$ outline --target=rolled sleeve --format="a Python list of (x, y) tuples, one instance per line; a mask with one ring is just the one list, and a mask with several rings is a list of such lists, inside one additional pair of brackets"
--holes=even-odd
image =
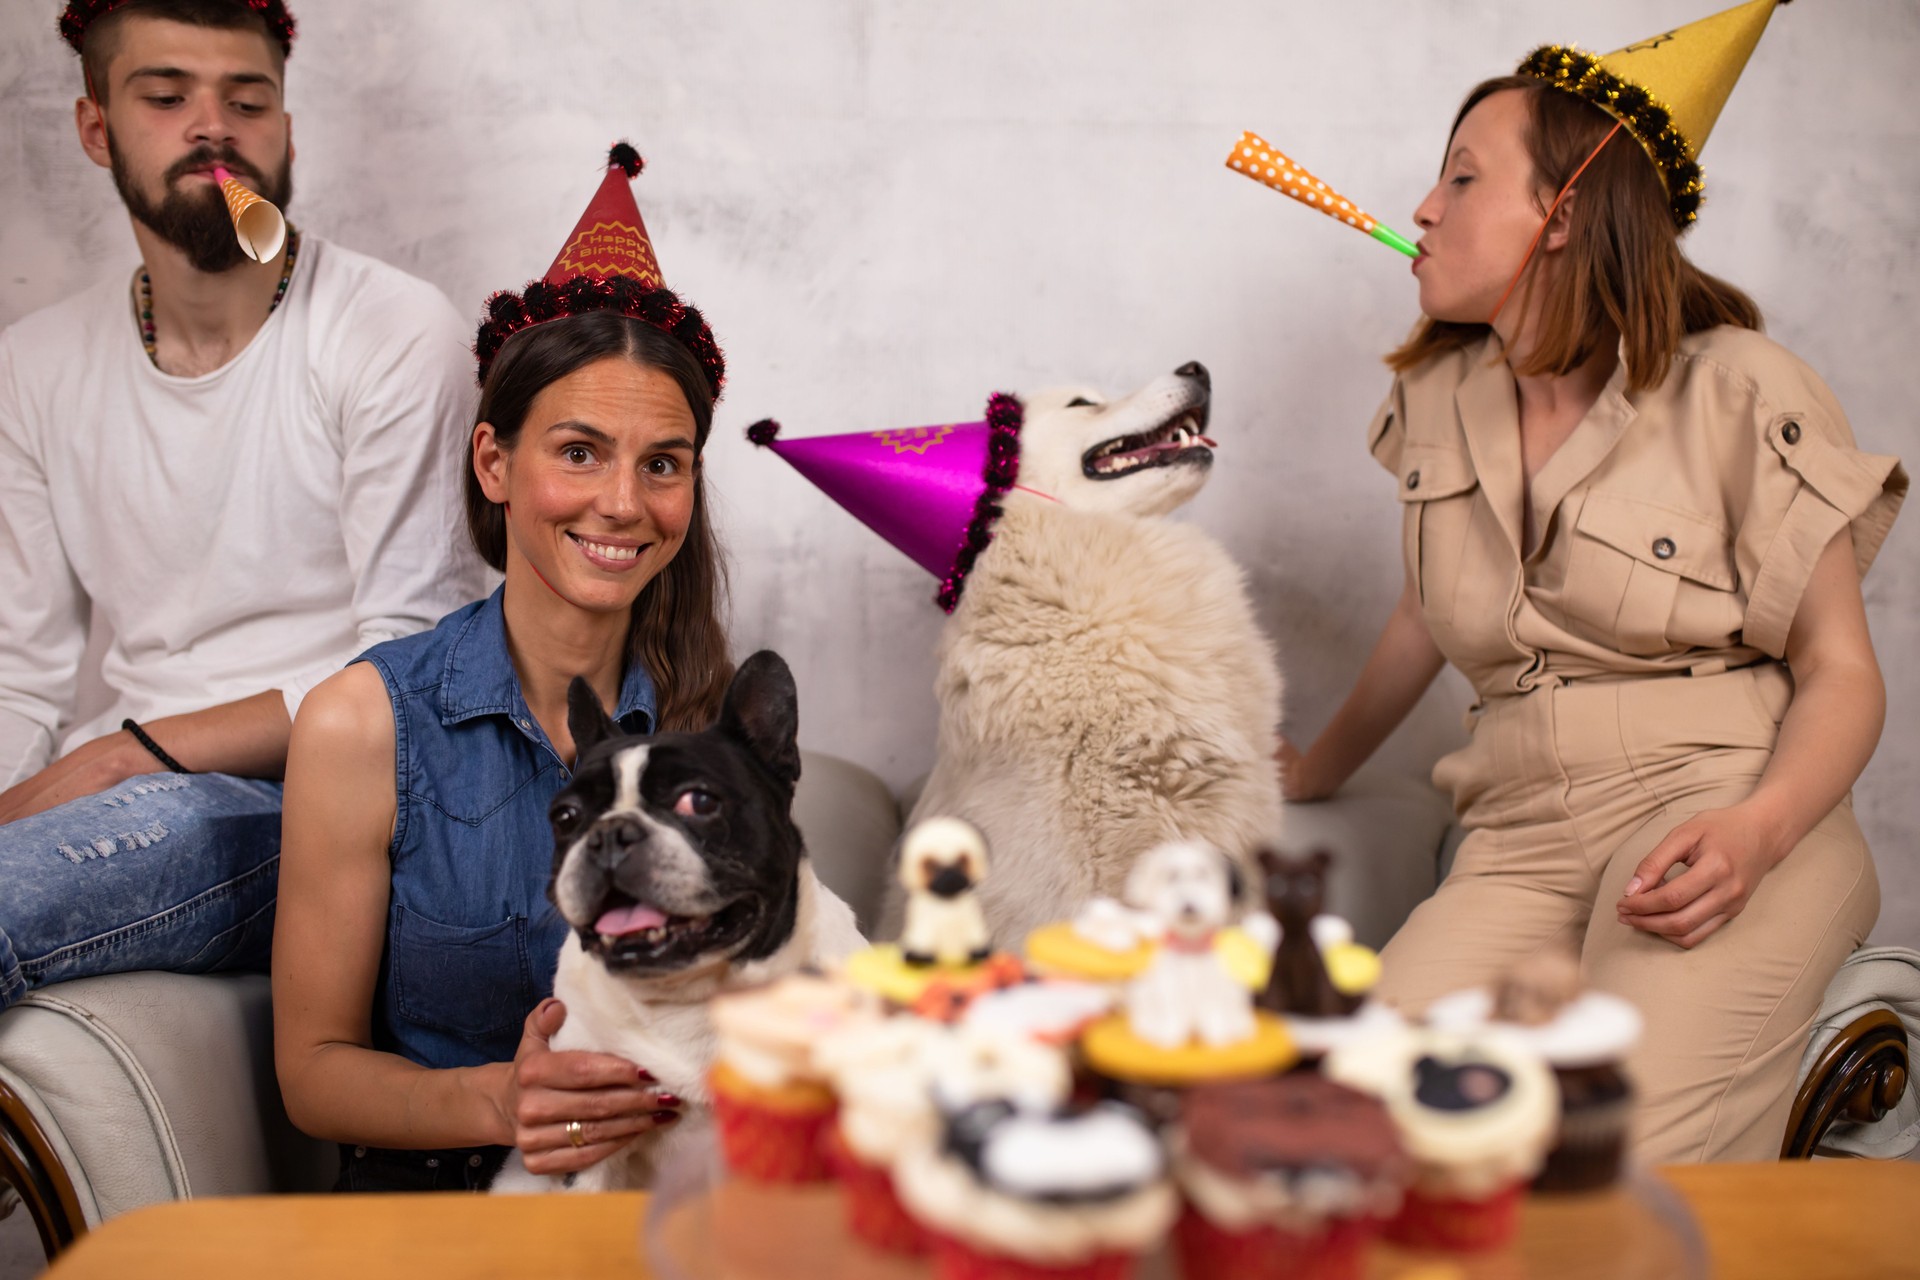
[(1743, 641), (1775, 658), (1784, 658), (1787, 638), (1801, 599), (1822, 552), (1842, 530), (1850, 530), (1859, 573), (1864, 577), (1884, 541), (1909, 489), (1908, 477), (1898, 458), (1858, 451), (1845, 420), (1834, 412), (1778, 412), (1764, 423), (1765, 445), (1758, 450), (1754, 485), (1736, 544), (1738, 557), (1753, 564), (1743, 628)]
[(1369, 452), (1386, 470), (1398, 479), (1405, 442), (1403, 391), (1402, 383), (1397, 379), (1369, 425), (1367, 439)]

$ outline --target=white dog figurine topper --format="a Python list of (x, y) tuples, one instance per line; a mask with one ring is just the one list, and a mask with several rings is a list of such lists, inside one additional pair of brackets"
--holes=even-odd
[(938, 816), (919, 822), (908, 831), (902, 843), (898, 880), (907, 893), (905, 924), (899, 942), (904, 962), (916, 966), (942, 965), (957, 966), (980, 962), (990, 953), (990, 937), (976, 889), (987, 873), (987, 847), (978, 829), (959, 819)]
[(1256, 1031), (1250, 992), (1233, 978), (1215, 949), (1217, 933), (1227, 926), (1234, 909), (1233, 868), (1225, 856), (1209, 846), (1193, 842), (1173, 842), (1153, 848), (1134, 866), (1125, 888), (1129, 903), (1153, 917), (1160, 926), (1159, 946), (1148, 968), (1129, 985), (1126, 998), (1127, 1017), (1135, 1035), (1162, 1048), (1175, 1049), (1197, 1040), (1208, 1046), (1222, 1046), (1250, 1038)]

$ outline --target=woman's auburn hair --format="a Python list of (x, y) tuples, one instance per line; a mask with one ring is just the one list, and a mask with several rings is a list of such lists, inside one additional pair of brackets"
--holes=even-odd
[[(670, 375), (683, 392), (695, 422), (694, 508), (685, 538), (674, 558), (648, 582), (632, 605), (627, 660), (641, 662), (656, 690), (658, 731), (700, 731), (717, 720), (733, 670), (722, 615), (726, 594), (725, 560), (709, 523), (701, 457), (711, 428), (713, 400), (704, 368), (695, 354), (675, 339), (638, 320), (609, 310), (560, 318), (526, 329), (510, 338), (492, 364), (482, 388), (475, 421), (489, 423), (502, 448), (513, 448), (537, 395), (550, 384), (598, 360), (617, 356)], [(470, 441), (463, 483), (468, 532), (481, 558), (497, 571), (505, 572), (507, 541), (504, 508), (486, 498), (473, 467)]]
[[(1740, 289), (1699, 269), (1682, 253), (1660, 173), (1624, 127), (1594, 158), (1574, 188), (1579, 197), (1567, 200), (1568, 240), (1549, 279), (1532, 347), (1514, 370), (1524, 376), (1563, 375), (1582, 365), (1600, 344), (1609, 324), (1621, 335), (1630, 393), (1663, 383), (1684, 336), (1723, 325), (1758, 330), (1764, 326), (1758, 305)], [(1541, 192), (1540, 213), (1615, 125), (1606, 113), (1572, 94), (1528, 76), (1490, 78), (1473, 89), (1456, 115), (1448, 141), (1472, 108), (1494, 93), (1516, 89), (1528, 94), (1530, 124), (1525, 141)], [(1475, 344), (1491, 331), (1487, 323), (1459, 323), (1423, 318), (1407, 341), (1384, 359), (1397, 374), (1407, 372), (1433, 357)], [(1528, 265), (1515, 305), (1525, 314), (1540, 275), (1538, 255)]]

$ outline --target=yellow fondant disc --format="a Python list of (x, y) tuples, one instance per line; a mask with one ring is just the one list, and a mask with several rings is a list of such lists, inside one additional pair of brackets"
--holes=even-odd
[(1145, 969), (1153, 953), (1152, 945), (1143, 942), (1127, 952), (1117, 952), (1092, 942), (1076, 931), (1070, 922), (1062, 921), (1042, 926), (1029, 933), (1025, 942), (1026, 957), (1034, 967), (1050, 975), (1096, 981), (1122, 981), (1136, 976)]
[[(1025, 945), (1026, 958), (1036, 968), (1050, 975), (1099, 982), (1122, 982), (1137, 976), (1146, 969), (1157, 949), (1154, 944), (1144, 942), (1127, 952), (1117, 952), (1092, 942), (1075, 930), (1070, 922), (1061, 921), (1043, 926), (1029, 933)], [(1234, 979), (1255, 992), (1265, 987), (1272, 959), (1250, 936), (1237, 927), (1221, 931), (1215, 949)]]
[(1345, 995), (1358, 996), (1370, 991), (1378, 982), (1381, 972), (1381, 964), (1378, 954), (1370, 948), (1356, 944), (1349, 943), (1326, 948), (1321, 955), (1331, 981), (1336, 990)]
[(980, 968), (978, 964), (911, 966), (906, 963), (897, 944), (883, 942), (847, 957), (843, 971), (848, 981), (897, 1004), (911, 1006), (934, 980), (944, 978), (961, 978)]
[(1195, 1043), (1169, 1050), (1136, 1036), (1123, 1012), (1091, 1025), (1081, 1040), (1081, 1047), (1090, 1066), (1104, 1075), (1132, 1082), (1176, 1086), (1261, 1077), (1283, 1071), (1297, 1061), (1297, 1051), (1280, 1019), (1257, 1009), (1255, 1033), (1245, 1040), (1219, 1047)]

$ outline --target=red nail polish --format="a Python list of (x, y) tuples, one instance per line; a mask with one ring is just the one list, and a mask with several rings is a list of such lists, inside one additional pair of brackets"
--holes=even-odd
[(644, 1068), (638, 1069), (638, 1078), (641, 1083), (652, 1083), (656, 1082), (656, 1078), (651, 1072)]
[(682, 1100), (675, 1095), (663, 1091), (656, 1094), (656, 1104), (664, 1108), (676, 1108), (683, 1105)]
[(679, 1112), (668, 1110), (657, 1110), (652, 1113), (651, 1117), (656, 1124), (669, 1124), (682, 1118)]

